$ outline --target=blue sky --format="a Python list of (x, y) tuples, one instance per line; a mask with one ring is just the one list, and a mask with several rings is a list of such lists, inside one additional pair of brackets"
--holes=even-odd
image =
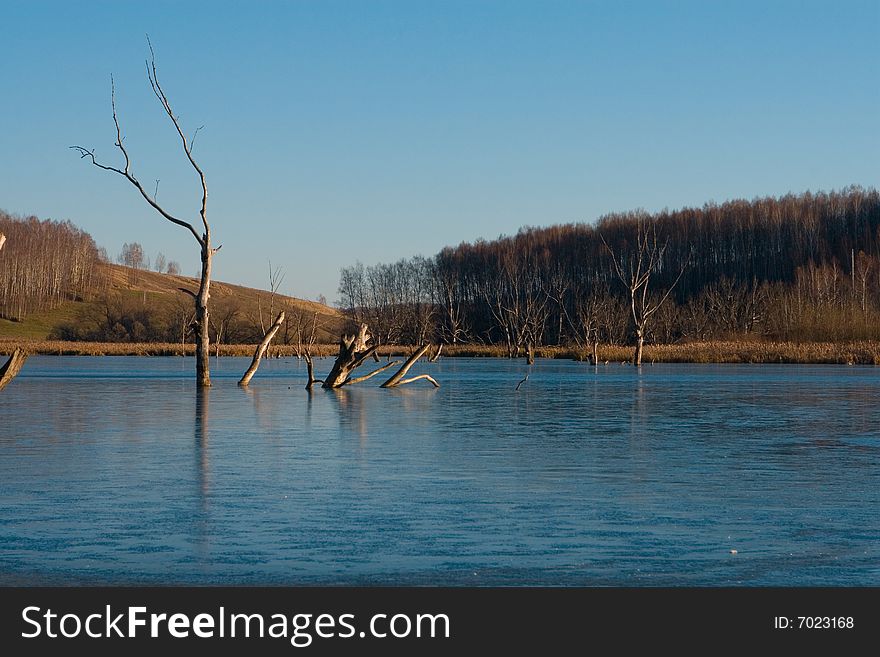
[(116, 80), (118, 109), (135, 174), (151, 188), (159, 178), (159, 202), (196, 222), (200, 191), (167, 119), (151, 93), (144, 69), (148, 32), (157, 54), (161, 82), (188, 133), (203, 125), (194, 150), (210, 184), (209, 215), (216, 242), (224, 244), (215, 261), (215, 279), (267, 287), (267, 260), (286, 269), (284, 293), (335, 300), (339, 266), (437, 253), (444, 245), (514, 233), (522, 226), (595, 220), (604, 213), (640, 208), (649, 210), (858, 184), (876, 187), (880, 166), (880, 2), (718, 2), (320, 1), (308, 2), (1, 2), (0, 139), (0, 207), (11, 213), (74, 221), (115, 256), (124, 242), (138, 241), (152, 258), (159, 250), (194, 275), (199, 263), (193, 237), (152, 212), (125, 180), (79, 161), (68, 145), (94, 147), (99, 158), (118, 164), (109, 100), (111, 72)]

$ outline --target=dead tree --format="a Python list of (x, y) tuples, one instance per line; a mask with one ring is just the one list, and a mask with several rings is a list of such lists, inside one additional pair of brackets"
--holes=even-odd
[[(352, 377), (353, 371), (376, 353), (377, 346), (368, 344), (371, 338), (367, 324), (361, 324), (357, 335), (342, 336), (338, 354), (330, 373), (322, 383), (322, 387), (326, 389), (334, 389), (365, 381), (382, 372), (398, 364), (398, 361), (389, 362), (367, 374), (359, 377)], [(397, 373), (380, 386), (384, 388), (392, 388), (422, 379), (427, 379), (436, 387), (440, 386), (433, 378), (426, 374), (406, 379), (402, 379), (414, 363), (428, 351), (430, 344), (426, 344), (418, 349), (404, 364)], [(306, 387), (310, 389), (315, 382), (310, 355), (306, 357), (309, 370), (309, 382)]]
[[(323, 383), (323, 380), (316, 379), (314, 375), (314, 365), (311, 350), (316, 341), (317, 319), (318, 314), (316, 311), (313, 315), (312, 325), (310, 333), (306, 341), (306, 345), (304, 351), (304, 356), (307, 364), (308, 376), (308, 381), (305, 388), (310, 391), (316, 383)], [(301, 326), (298, 325), (298, 353), (302, 352), (302, 333)]]
[(251, 364), (243, 376), (238, 383), (239, 386), (246, 387), (258, 369), (260, 362), (270, 343), (280, 328), (285, 319), (285, 312), (281, 311), (273, 324), (265, 334), (262, 340), (255, 351)]
[(662, 265), (664, 253), (668, 244), (668, 239), (661, 244), (658, 240), (656, 224), (650, 220), (650, 226), (645, 226), (645, 219), (639, 217), (638, 224), (637, 246), (633, 252), (617, 256), (601, 235), (602, 242), (610, 255), (616, 275), (629, 292), (631, 316), (636, 342), (632, 363), (637, 366), (641, 365), (643, 348), (648, 322), (668, 298), (683, 274), (688, 263), (684, 265), (670, 288), (658, 298), (652, 298), (649, 293), (651, 279), (654, 274), (658, 273)]
[[(277, 292), (285, 277), (282, 266), (272, 269), (271, 260), (268, 261), (269, 273), (269, 283), (270, 289), (268, 317), (271, 317), (274, 312), (275, 297)], [(264, 322), (261, 296), (257, 294), (258, 302), (258, 307), (260, 328), (265, 334), (267, 330)], [(270, 350), (267, 346), (267, 353), (271, 358)]]
[(314, 375), (314, 371), (313, 360), (310, 351), (305, 352), (305, 359), (307, 364), (308, 376), (308, 381), (306, 385), (306, 389), (310, 391), (315, 384), (319, 383), (323, 384), (325, 381), (316, 379)]
[(81, 157), (89, 159), (94, 166), (122, 176), (132, 184), (148, 204), (167, 220), (189, 231), (200, 247), (201, 273), (198, 293), (194, 295), (198, 338), (196, 352), (196, 378), (198, 387), (207, 387), (211, 385), (209, 370), (209, 333), (208, 304), (211, 278), (212, 258), (220, 248), (211, 246), (211, 232), (206, 213), (208, 191), (205, 176), (192, 154), (194, 142), (200, 128), (196, 130), (191, 139), (186, 137), (163, 89), (159, 82), (153, 49), (148, 39), (150, 58), (146, 63), (148, 78), (153, 92), (172, 123), (180, 139), (185, 156), (199, 177), (201, 188), (201, 200), (199, 214), (201, 222), (201, 235), (194, 225), (171, 214), (158, 204), (156, 196), (159, 187), (151, 195), (131, 171), (131, 158), (125, 146), (115, 104), (115, 86), (111, 76), (111, 102), (113, 118), (116, 129), (116, 146), (122, 153), (124, 164), (121, 168), (100, 163), (95, 156), (95, 150), (77, 146), (70, 147), (79, 152)]
[(339, 352), (331, 370), (321, 386), (326, 389), (338, 388), (346, 384), (352, 372), (375, 353), (377, 345), (368, 346), (371, 337), (368, 331), (368, 326), (362, 323), (359, 328), (358, 334), (349, 336), (343, 336), (340, 341)]
[(428, 374), (424, 374), (406, 379), (403, 378), (409, 370), (430, 348), (430, 344), (425, 344), (412, 355), (404, 364), (397, 373), (380, 386), (383, 388), (392, 388), (419, 380), (424, 379), (428, 380), (435, 387), (439, 387), (439, 383)]
[[(582, 340), (586, 346), (590, 347), (589, 362), (593, 365), (598, 365), (598, 351), (600, 336), (601, 316), (607, 315), (611, 306), (610, 301), (610, 292), (606, 289), (601, 290), (593, 289), (588, 296), (580, 300), (576, 307), (577, 324), (570, 322), (571, 327), (578, 338), (578, 343)], [(609, 332), (606, 325), (606, 334)]]
[(0, 390), (10, 383), (15, 376), (19, 373), (27, 358), (27, 355), (22, 348), (16, 348), (10, 357), (4, 365), (0, 366)]

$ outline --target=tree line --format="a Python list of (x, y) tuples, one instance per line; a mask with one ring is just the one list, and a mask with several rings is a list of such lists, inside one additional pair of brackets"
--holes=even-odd
[(4, 256), (0, 261), (0, 317), (19, 321), (31, 313), (54, 308), (65, 301), (89, 298), (99, 286), (98, 265), (100, 261), (99, 251), (91, 236), (68, 221), (41, 220), (32, 216), (21, 218), (0, 211), (0, 233), (6, 236)]
[(532, 345), (632, 344), (637, 339), (632, 294), (623, 271), (636, 272), (647, 235), (653, 239), (650, 285), (639, 289), (641, 308), (650, 310), (644, 339), (657, 343), (750, 336), (789, 340), (880, 339), (880, 194), (874, 189), (851, 187), (838, 191), (731, 201), (650, 214), (642, 211), (610, 214), (596, 222), (521, 229), (516, 235), (445, 248), (432, 258), (417, 257), (388, 264), (343, 267), (339, 284), (340, 304), (355, 321), (367, 322), (381, 342), (415, 344), (430, 340), (451, 344), (466, 342), (503, 345), (512, 356)]

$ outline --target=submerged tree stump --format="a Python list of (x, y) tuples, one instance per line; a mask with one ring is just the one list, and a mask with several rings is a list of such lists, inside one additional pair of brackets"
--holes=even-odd
[[(353, 371), (371, 357), (375, 357), (377, 345), (369, 346), (370, 337), (367, 324), (361, 324), (357, 335), (351, 336), (343, 336), (340, 342), (339, 351), (331, 371), (322, 383), (322, 387), (326, 389), (335, 389), (344, 386), (365, 381), (398, 364), (398, 361), (388, 362), (369, 373), (359, 377), (352, 377)], [(430, 376), (425, 374), (407, 379), (402, 379), (414, 363), (428, 351), (430, 344), (426, 344), (415, 351), (396, 374), (380, 386), (384, 388), (392, 388), (418, 380), (425, 379), (432, 383), (435, 387), (439, 387), (439, 383)], [(307, 359), (309, 367), (309, 381), (306, 387), (310, 389), (317, 381), (314, 377), (311, 359)]]
[(22, 348), (16, 348), (8, 360), (0, 369), (0, 390), (10, 383), (14, 377), (18, 374), (27, 358), (27, 355)]
[(332, 368), (321, 386), (326, 389), (338, 388), (346, 384), (349, 380), (352, 372), (376, 352), (377, 346), (367, 346), (371, 338), (366, 324), (360, 324), (358, 335), (348, 336), (343, 336), (340, 341), (339, 352)]

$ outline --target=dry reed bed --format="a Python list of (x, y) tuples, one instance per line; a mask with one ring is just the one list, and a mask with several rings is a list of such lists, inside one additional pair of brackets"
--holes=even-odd
[[(820, 342), (803, 343), (751, 341), (715, 341), (665, 345), (646, 345), (643, 357), (644, 363), (782, 363), (805, 364), (880, 364), (880, 341), (865, 341), (836, 343)], [(9, 354), (17, 347), (22, 347), (30, 354), (104, 356), (116, 355), (159, 356), (181, 356), (194, 354), (194, 346), (169, 343), (111, 343), (5, 340), (0, 342), (0, 353)], [(445, 345), (441, 356), (456, 357), (506, 357), (506, 349), (497, 346), (475, 345)], [(541, 347), (536, 350), (536, 357), (588, 360), (588, 350), (559, 347)], [(630, 346), (599, 346), (598, 355), (600, 361), (621, 362), (629, 360), (633, 354)], [(252, 356), (256, 345), (220, 345), (220, 356)], [(271, 345), (271, 357), (295, 357), (297, 353), (296, 345)], [(386, 346), (379, 348), (378, 353), (382, 357), (410, 355), (412, 347)], [(337, 345), (313, 345), (312, 354), (319, 357), (336, 355)], [(216, 354), (216, 348), (212, 346), (211, 354)]]
[[(0, 345), (0, 353), (10, 353), (17, 347), (22, 347), (30, 354), (59, 355), (107, 356), (194, 356), (195, 348), (193, 344), (168, 343), (110, 343), (88, 342), (46, 341), (1, 340)], [(220, 345), (219, 356), (253, 356), (256, 345)], [(290, 357), (296, 355), (296, 347), (292, 345), (271, 345), (271, 357)], [(315, 345), (312, 349), (313, 356), (333, 356), (339, 347), (333, 345)], [(217, 355), (216, 345), (211, 345), (211, 356)]]

